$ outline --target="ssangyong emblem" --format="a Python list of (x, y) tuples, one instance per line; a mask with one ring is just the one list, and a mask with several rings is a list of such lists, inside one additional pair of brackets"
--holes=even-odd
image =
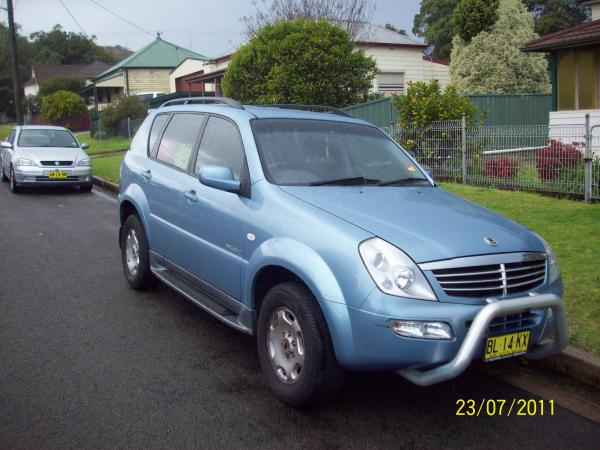
[(485, 243), (493, 247), (497, 246), (497, 242), (492, 238), (488, 236), (487, 236), (483, 238)]
[(60, 164), (60, 162), (59, 161), (55, 161), (55, 166), (59, 166)]

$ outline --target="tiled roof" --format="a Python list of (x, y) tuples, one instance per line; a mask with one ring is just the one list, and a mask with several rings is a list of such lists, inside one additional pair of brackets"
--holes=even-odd
[(97, 76), (96, 79), (100, 78), (113, 73), (123, 68), (168, 68), (173, 69), (186, 59), (190, 58), (202, 60), (208, 60), (209, 58), (205, 56), (163, 40), (158, 38), (152, 42)]
[(380, 26), (371, 24), (366, 24), (354, 39), (355, 43), (366, 45), (370, 44), (381, 45), (394, 45), (426, 48), (427, 46), (422, 42), (399, 33), (392, 31)]
[(32, 64), (32, 71), (34, 76), (24, 84), (26, 85), (39, 85), (52, 78), (58, 76), (79, 76), (86, 79), (92, 79), (111, 66), (105, 62), (95, 61), (88, 65), (59, 65), (37, 64)]
[(600, 20), (588, 22), (556, 32), (529, 42), (525, 46), (522, 51), (547, 51), (556, 49), (574, 47), (588, 45), (596, 45), (600, 44)]

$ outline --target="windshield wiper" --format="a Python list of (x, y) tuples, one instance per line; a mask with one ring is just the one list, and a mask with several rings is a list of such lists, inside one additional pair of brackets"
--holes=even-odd
[(411, 177), (409, 178), (404, 178), (388, 181), (380, 182), (379, 181), (378, 186), (382, 186), (397, 185), (402, 186), (410, 184), (417, 182), (425, 182), (429, 183), (429, 179), (422, 177)]
[(362, 177), (351, 177), (335, 179), (323, 181), (314, 182), (310, 183), (310, 186), (337, 185), (357, 185), (376, 184), (380, 183), (380, 180), (369, 179)]

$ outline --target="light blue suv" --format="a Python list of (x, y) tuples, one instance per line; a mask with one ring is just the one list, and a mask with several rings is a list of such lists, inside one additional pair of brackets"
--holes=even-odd
[(135, 136), (121, 166), (120, 215), (120, 245), (125, 276), (134, 289), (148, 288), (157, 278), (229, 326), (257, 336), (258, 356), (269, 387), (276, 397), (293, 406), (315, 405), (341, 388), (345, 371), (392, 370), (423, 387), (458, 376), (474, 360), (493, 361), (522, 354), (535, 359), (560, 351), (568, 340), (559, 268), (554, 253), (543, 239), (519, 224), (441, 189), (410, 155), (378, 128), (331, 108), (272, 106), (244, 106), (227, 98), (191, 98), (170, 102), (151, 112)]

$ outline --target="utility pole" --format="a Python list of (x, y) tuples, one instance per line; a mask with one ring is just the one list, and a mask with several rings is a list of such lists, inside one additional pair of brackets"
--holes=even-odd
[(18, 126), (23, 124), (23, 118), (21, 108), (21, 100), (19, 80), (18, 69), (17, 45), (12, 0), (7, 0), (7, 7), (10, 38), (11, 56), (13, 83), (16, 118)]

